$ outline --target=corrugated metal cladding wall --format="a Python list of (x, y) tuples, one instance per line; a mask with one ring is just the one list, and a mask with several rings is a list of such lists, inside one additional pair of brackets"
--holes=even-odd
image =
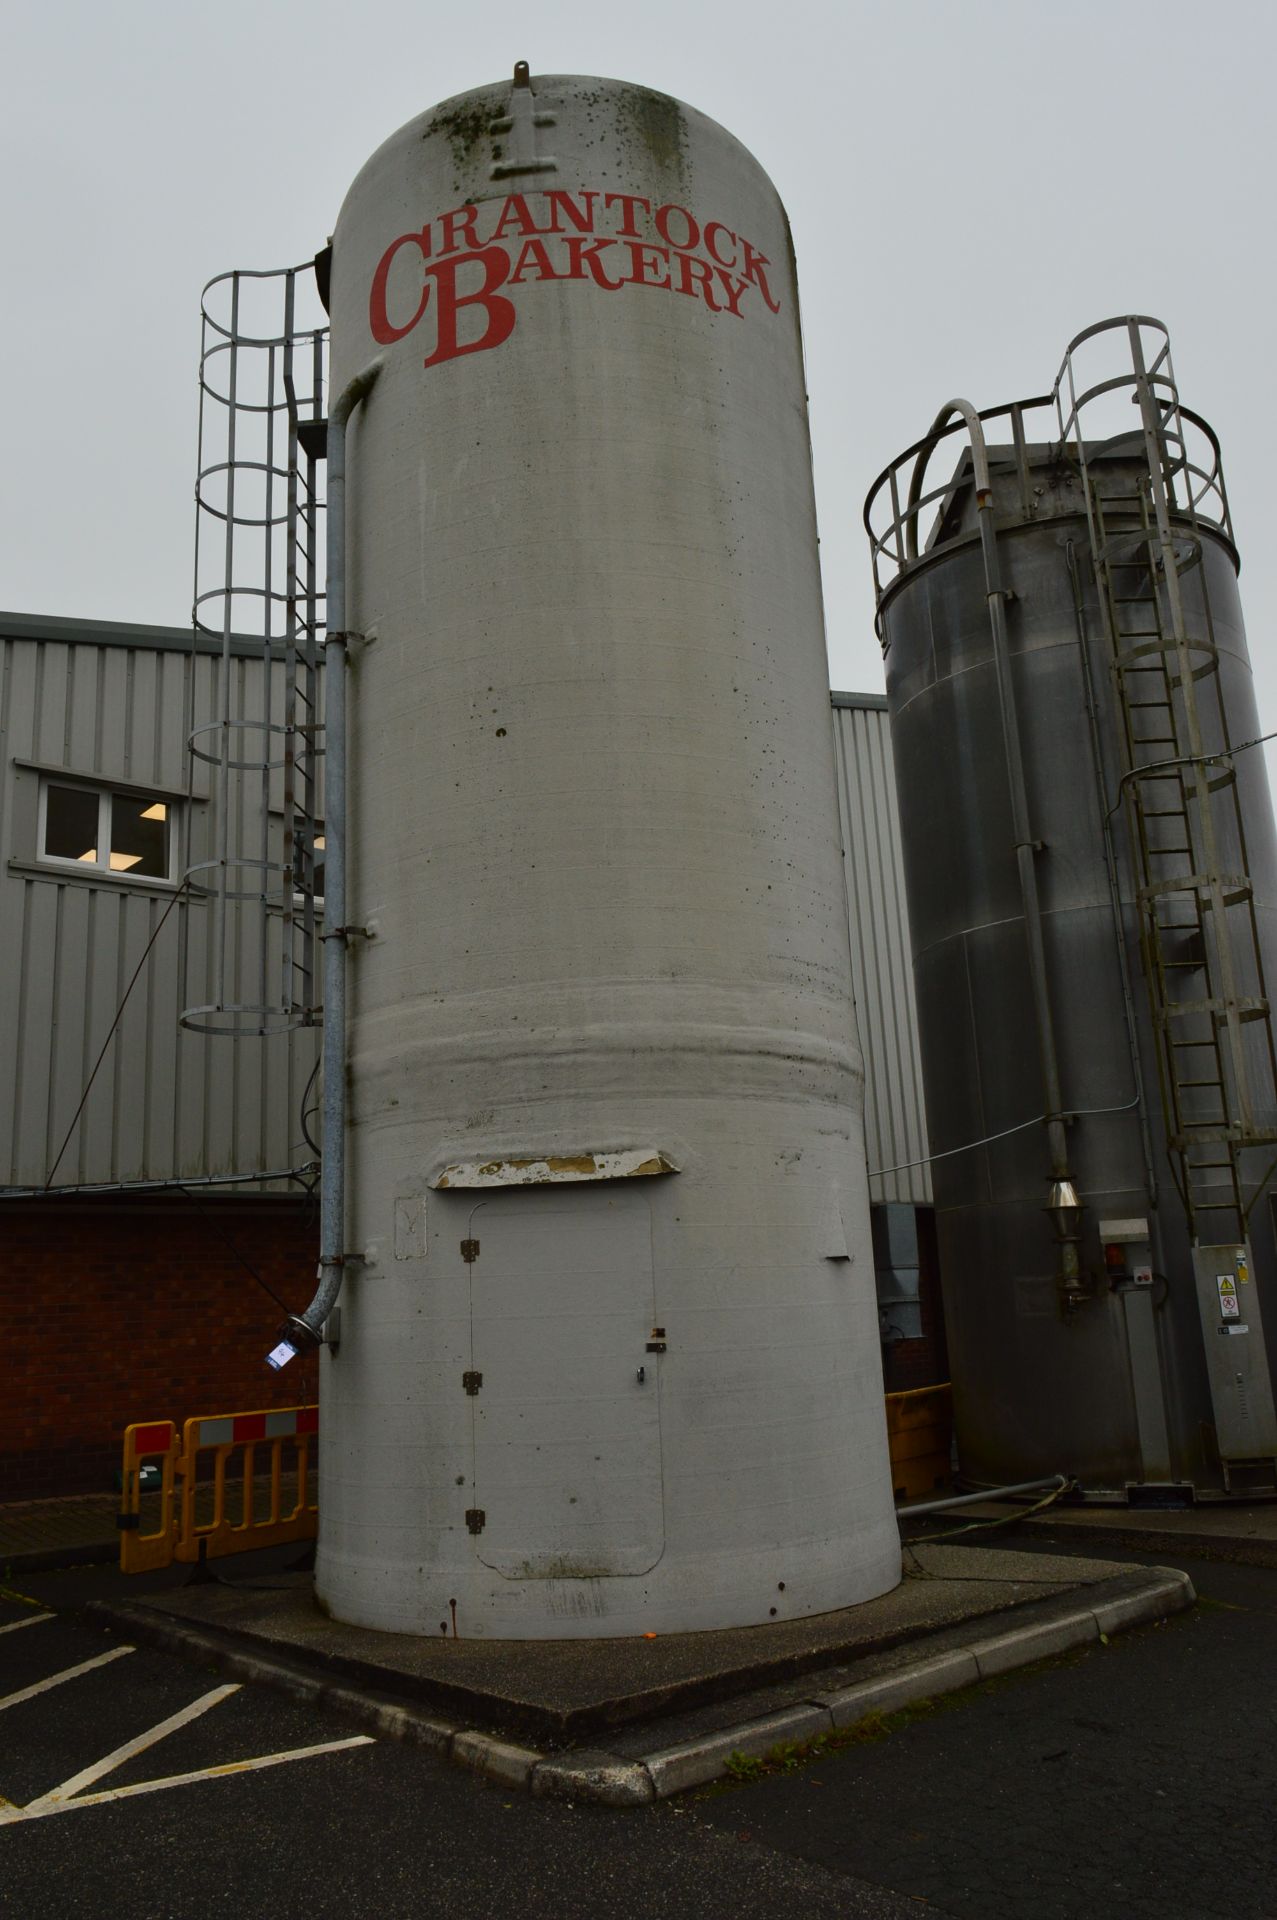
[[(885, 697), (834, 693), (832, 701), (857, 1015), (866, 1071), (866, 1146), (870, 1170), (919, 1161), (928, 1151), (908, 917), (904, 893), (899, 821)], [(893, 1174), (870, 1177), (871, 1200), (931, 1205), (930, 1169), (924, 1164)]]
[[(40, 779), (58, 771), (106, 785), (129, 783), (181, 804), (187, 785), (184, 756), (192, 698), (198, 713), (213, 713), (220, 660), (205, 654), (192, 660), (189, 638), (178, 631), (0, 616), (3, 671), (0, 680), (0, 930), (0, 1185), (44, 1185), (128, 983), (173, 896), (172, 886), (41, 866), (36, 838)], [(235, 1043), (180, 1030), (182, 942), (191, 940), (199, 970), (207, 909), (181, 902), (173, 909), (139, 979), (56, 1173), (56, 1185), (222, 1175), (293, 1166), (312, 1157), (299, 1127), (300, 1103), (319, 1045), (314, 1031)], [(249, 657), (232, 661), (240, 712), (253, 713), (262, 668)], [(194, 845), (207, 825), (208, 806), (197, 799), (190, 809)]]
[[(176, 799), (186, 792), (185, 745), (191, 707), (204, 717), (215, 711), (220, 661), (205, 653), (194, 660), (183, 632), (0, 615), (0, 740), (0, 997), (0, 1186), (44, 1184), (129, 980), (173, 895), (171, 888), (39, 865), (36, 809), (42, 772), (149, 788)], [(182, 941), (194, 942), (193, 982), (203, 954), (205, 908), (180, 903), (161, 930), (56, 1173), (57, 1185), (223, 1175), (295, 1165), (312, 1157), (298, 1126), (301, 1098), (319, 1049), (315, 1032), (234, 1043), (180, 1030)], [(857, 1011), (866, 1063), (866, 1139), (871, 1169), (919, 1160), (927, 1145), (895, 792), (885, 700), (835, 693), (833, 713)], [(873, 1200), (931, 1204), (930, 1173), (925, 1166), (870, 1181)], [(259, 713), (261, 667), (245, 653), (233, 661), (237, 712)], [(196, 848), (209, 813), (197, 797), (190, 822)], [(248, 970), (256, 942), (248, 925), (240, 941)]]

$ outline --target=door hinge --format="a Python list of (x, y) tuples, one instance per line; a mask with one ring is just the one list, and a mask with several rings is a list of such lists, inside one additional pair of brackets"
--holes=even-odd
[(476, 1239), (465, 1239), (460, 1242), (460, 1250), (463, 1261), (468, 1264), (474, 1263), (479, 1256), (480, 1248), (480, 1240)]
[(470, 1509), (465, 1512), (465, 1517), (468, 1530), (472, 1535), (477, 1535), (483, 1531), (486, 1521), (486, 1511), (481, 1509)]
[(483, 1375), (481, 1371), (468, 1370), (463, 1372), (462, 1379), (463, 1389), (467, 1395), (473, 1396), (478, 1394), (483, 1383)]

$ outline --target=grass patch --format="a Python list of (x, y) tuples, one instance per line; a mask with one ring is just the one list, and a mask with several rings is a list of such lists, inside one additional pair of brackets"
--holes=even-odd
[(758, 1755), (737, 1750), (728, 1756), (724, 1777), (700, 1790), (698, 1798), (713, 1796), (771, 1777), (796, 1773), (814, 1760), (880, 1742), (943, 1713), (959, 1711), (975, 1700), (999, 1694), (1030, 1675), (1078, 1664), (1093, 1653), (1093, 1647), (1082, 1646), (1046, 1658), (1028, 1667), (1013, 1670), (936, 1697), (925, 1697), (887, 1714), (875, 1710), (853, 1724), (800, 1741), (782, 1741)]
[(881, 1740), (934, 1709), (935, 1703), (924, 1700), (889, 1715), (872, 1712), (856, 1723), (799, 1741), (780, 1741), (758, 1756), (734, 1751), (726, 1762), (726, 1775), (731, 1782), (746, 1783), (767, 1777), (793, 1773), (814, 1759)]

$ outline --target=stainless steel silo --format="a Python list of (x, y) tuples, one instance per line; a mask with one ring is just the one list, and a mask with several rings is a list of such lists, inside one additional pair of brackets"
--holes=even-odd
[[(1009, 1482), (1062, 1469), (1098, 1495), (1174, 1501), (1273, 1487), (1277, 1432), (1263, 1322), (1277, 1316), (1270, 1189), (1277, 1132), (1277, 1087), (1268, 986), (1276, 972), (1277, 853), (1250, 668), (1238, 595), (1237, 562), (1214, 434), (1178, 402), (1164, 328), (1130, 317), (1091, 328), (1072, 343), (1053, 394), (980, 415), (958, 402), (879, 480), (868, 501), (898, 784), (959, 1452), (973, 1482)], [(946, 470), (962, 442), (970, 444), (941, 486), (926, 480), (933, 457)]]
[(349, 1204), (339, 1346), (325, 1357), (319, 1594), (338, 1617), (388, 1629), (512, 1637), (625, 1634), (750, 1623), (820, 1612), (882, 1593), (900, 1577), (885, 1432), (823, 628), (793, 255), (784, 211), (761, 168), (726, 131), (673, 99), (617, 82), (526, 72), (411, 121), (373, 156), (349, 192), (333, 239), (332, 391), (381, 363), (349, 431), (350, 869)]

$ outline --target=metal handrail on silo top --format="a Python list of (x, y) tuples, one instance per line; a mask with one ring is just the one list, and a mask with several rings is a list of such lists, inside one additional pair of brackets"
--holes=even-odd
[[(1168, 489), (1170, 511), (1200, 521), (1234, 545), (1231, 518), (1222, 469), (1222, 455), (1218, 437), (1207, 421), (1180, 402), (1170, 352), (1169, 331), (1164, 323), (1149, 315), (1122, 315), (1092, 324), (1073, 338), (1066, 349), (1052, 392), (1061, 451), (1070, 445), (1083, 469), (1095, 453), (1082, 436), (1081, 413), (1106, 393), (1127, 393), (1133, 405), (1151, 407), (1158, 417), (1154, 431), (1166, 449), (1162, 464)], [(1073, 376), (1077, 350), (1090, 341), (1114, 332), (1125, 333), (1132, 363), (1121, 372), (1078, 390)], [(1209, 464), (1191, 457), (1185, 422), (1201, 437)], [(1145, 329), (1160, 337), (1162, 345), (1149, 361), (1145, 359), (1141, 336)], [(1181, 500), (1175, 494), (1175, 478), (1182, 475), (1186, 497)], [(1142, 433), (1142, 423), (1130, 429), (1131, 437)], [(1067, 415), (1063, 404), (1066, 386), (1069, 405)]]

